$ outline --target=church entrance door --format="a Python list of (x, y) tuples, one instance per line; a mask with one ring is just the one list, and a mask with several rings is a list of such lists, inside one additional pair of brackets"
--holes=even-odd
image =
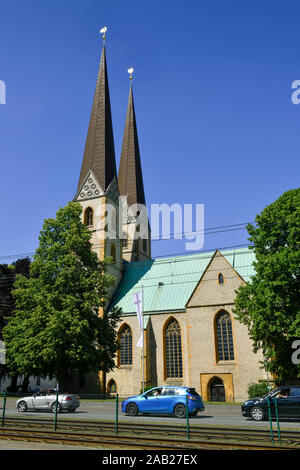
[(225, 393), (225, 389), (223, 381), (219, 378), (215, 376), (210, 383), (210, 395), (211, 401), (224, 402), (226, 401)]

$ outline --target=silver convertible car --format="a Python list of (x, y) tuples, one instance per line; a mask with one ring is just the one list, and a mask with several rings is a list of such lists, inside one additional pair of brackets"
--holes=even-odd
[[(28, 410), (50, 410), (55, 413), (56, 405), (56, 399), (57, 389), (48, 389), (46, 390), (42, 390), (32, 396), (21, 398), (16, 402), (16, 406), (19, 412), (24, 412)], [(58, 400), (57, 413), (63, 410), (67, 410), (70, 412), (74, 412), (80, 405), (80, 397), (77, 395), (58, 392)]]

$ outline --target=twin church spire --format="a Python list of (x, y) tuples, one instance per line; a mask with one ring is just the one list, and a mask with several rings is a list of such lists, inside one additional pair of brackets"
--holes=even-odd
[(121, 155), (118, 180), (120, 193), (123, 196), (127, 196), (127, 201), (129, 206), (136, 204), (141, 204), (145, 205), (145, 198), (141, 164), (135, 112), (132, 86), (132, 82), (130, 82), (130, 87), (125, 126)]
[(92, 171), (103, 192), (106, 192), (111, 182), (115, 177), (119, 184), (119, 191), (121, 196), (127, 196), (128, 206), (136, 203), (145, 205), (145, 198), (140, 155), (133, 95), (132, 84), (131, 80), (122, 148), (119, 172), (119, 178), (117, 175), (111, 110), (108, 80), (105, 43), (103, 47), (91, 114), (77, 191), (79, 192), (89, 172)]
[(110, 99), (107, 71), (105, 44), (103, 47), (97, 81), (86, 141), (80, 176), (78, 186), (79, 191), (89, 171), (92, 170), (96, 179), (105, 193), (109, 185), (117, 175), (114, 144)]
[[(145, 198), (138, 138), (132, 86), (132, 75), (133, 69), (129, 69), (130, 77), (130, 87), (119, 171), (119, 176), (117, 173), (111, 111), (107, 69), (105, 44), (104, 42), (102, 51), (100, 64), (89, 124), (81, 170), (75, 200), (81, 202), (83, 209), (83, 220), (87, 219), (84, 214), (88, 210), (99, 213), (100, 205), (103, 214), (105, 214), (105, 204), (111, 201), (118, 205), (118, 196), (126, 196), (128, 208), (134, 204), (145, 204)], [(111, 255), (110, 245), (119, 246), (117, 250), (117, 259), (119, 251), (121, 258), (133, 261), (150, 257), (150, 242), (141, 243), (135, 239), (134, 234), (135, 229), (132, 225), (132, 217), (123, 221), (123, 233), (118, 233), (118, 240), (110, 243), (103, 239), (95, 241), (94, 246), (104, 246), (99, 257)], [(104, 33), (103, 40), (105, 40), (106, 28), (100, 31)], [(134, 222), (138, 226), (138, 222)]]

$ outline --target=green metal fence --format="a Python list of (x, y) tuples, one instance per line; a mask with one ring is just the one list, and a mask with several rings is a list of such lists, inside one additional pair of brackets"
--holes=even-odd
[(286, 440), (287, 433), (291, 431), (295, 432), (295, 439), (300, 442), (300, 400), (296, 402), (283, 398), (269, 398), (263, 410), (263, 420), (255, 421), (249, 416), (242, 416), (241, 403), (219, 402), (204, 402), (205, 410), (200, 412), (196, 416), (188, 415), (188, 396), (185, 397), (185, 412), (182, 420), (169, 415), (150, 413), (146, 415), (128, 416), (122, 410), (122, 401), (128, 398), (119, 394), (107, 395), (84, 395), (80, 397), (80, 406), (76, 413), (70, 414), (59, 409), (59, 397), (56, 393), (55, 406), (50, 410), (41, 410), (37, 413), (31, 412), (19, 413), (16, 407), (16, 402), (23, 394), (4, 393), (0, 394), (1, 429), (7, 426), (11, 417), (20, 418), (20, 424), (25, 419), (42, 418), (48, 418), (53, 426), (54, 430), (59, 430), (60, 420), (75, 419), (109, 421), (114, 425), (114, 432), (117, 436), (121, 431), (120, 425), (125, 423), (134, 429), (135, 423), (150, 424), (166, 424), (179, 426), (183, 431), (187, 440), (192, 439), (194, 429), (198, 428), (205, 429), (223, 429), (226, 436), (226, 429), (257, 430), (268, 432), (269, 442), (278, 447)]

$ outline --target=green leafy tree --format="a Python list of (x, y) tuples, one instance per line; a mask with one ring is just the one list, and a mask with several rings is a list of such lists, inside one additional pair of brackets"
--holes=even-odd
[[(17, 260), (10, 265), (4, 264), (0, 264), (0, 340), (3, 340), (2, 331), (6, 324), (6, 318), (10, 317), (14, 315), (15, 305), (14, 299), (12, 293), (14, 286), (16, 275), (18, 274), (29, 277), (30, 263), (30, 258), (26, 257)], [(2, 364), (0, 362), (0, 376), (6, 376), (10, 374), (9, 370), (6, 363)], [(11, 378), (11, 389), (15, 391), (18, 377), (19, 375), (13, 374)], [(29, 378), (24, 376), (22, 387), (23, 392), (27, 390)]]
[(115, 328), (119, 318), (120, 311), (116, 308), (108, 314), (99, 315), (100, 310), (105, 306), (107, 290), (114, 284), (114, 278), (106, 273), (107, 267), (111, 260), (100, 261), (93, 251), (90, 241), (92, 234), (81, 221), (81, 205), (72, 202), (57, 212), (56, 219), (45, 220), (39, 239), (39, 246), (30, 267), (30, 277), (17, 276), (13, 293), (16, 307), (14, 316), (8, 319), (8, 325), (2, 330), (7, 350), (7, 362), (10, 369), (20, 374), (56, 377), (61, 385), (68, 376), (70, 371), (77, 371), (82, 375), (88, 372), (109, 371), (114, 367), (114, 358), (118, 345)]
[(300, 337), (300, 188), (286, 192), (256, 216), (256, 226), (250, 224), (247, 227), (256, 257), (255, 266), (255, 274), (249, 283), (239, 288), (235, 302), (235, 313), (238, 320), (247, 325), (254, 345), (254, 351), (261, 349), (267, 361), (268, 370), (273, 374), (276, 383), (280, 384), (291, 378), (300, 377), (300, 366), (293, 363), (291, 357), (293, 352), (292, 347), (293, 340)]
[(0, 339), (2, 339), (2, 330), (6, 323), (5, 317), (6, 318), (13, 315), (15, 306), (14, 299), (12, 293), (14, 286), (15, 278), (18, 273), (24, 276), (29, 276), (30, 258), (25, 258), (19, 259), (10, 265), (4, 264), (0, 264)]

